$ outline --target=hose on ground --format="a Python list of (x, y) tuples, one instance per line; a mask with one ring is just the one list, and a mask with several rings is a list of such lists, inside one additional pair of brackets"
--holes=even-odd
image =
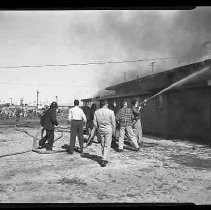
[(8, 154), (2, 155), (0, 155), (0, 158), (7, 157), (7, 156), (11, 156), (21, 154), (28, 153), (26, 152), (31, 152), (32, 150), (33, 149), (29, 149), (21, 152), (16, 152)]
[[(17, 127), (28, 127), (33, 128), (33, 126), (26, 125), (26, 123), (21, 123), (19, 124), (15, 124), (15, 126), (14, 127), (16, 131), (22, 132), (33, 138), (33, 142), (32, 149), (29, 149), (24, 151), (11, 153), (9, 154), (0, 155), (0, 158), (11, 156), (15, 155), (22, 154), (33, 151), (34, 152), (41, 154), (49, 154), (61, 152), (66, 152), (66, 148), (65, 150), (51, 151), (41, 151), (37, 149), (37, 143), (39, 140), (37, 136), (35, 136), (31, 135), (28, 131), (24, 130), (23, 130)], [(63, 137), (63, 132), (68, 132), (61, 129), (65, 129), (67, 128), (60, 127), (58, 128), (56, 128), (55, 131), (61, 133), (61, 135), (54, 140), (54, 143)], [(11, 125), (4, 125), (3, 128), (11, 128)], [(1, 125), (2, 127), (2, 124)]]

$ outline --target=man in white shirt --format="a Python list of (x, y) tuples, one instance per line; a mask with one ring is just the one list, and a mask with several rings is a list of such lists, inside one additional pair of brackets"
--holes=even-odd
[(69, 108), (69, 112), (68, 119), (71, 125), (70, 145), (70, 147), (68, 153), (69, 154), (73, 154), (75, 146), (76, 138), (76, 134), (78, 137), (78, 138), (80, 146), (80, 153), (83, 153), (83, 142), (84, 144), (83, 135), (83, 122), (87, 122), (86, 117), (83, 111), (79, 106), (79, 102), (78, 100), (74, 100), (74, 107), (70, 109)]
[(108, 103), (105, 99), (102, 103), (102, 108), (99, 109), (95, 111), (94, 115), (94, 119), (93, 122), (94, 128), (97, 128), (100, 135), (101, 140), (102, 152), (102, 162), (101, 166), (104, 167), (105, 167), (108, 162), (108, 157), (111, 146), (112, 136), (113, 133), (115, 133), (116, 125), (114, 112), (112, 110), (108, 109)]

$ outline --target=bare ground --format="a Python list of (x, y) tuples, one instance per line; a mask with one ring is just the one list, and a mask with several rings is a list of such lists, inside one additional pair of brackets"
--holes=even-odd
[[(211, 148), (207, 146), (185, 141), (175, 141), (160, 139), (154, 139), (147, 137), (143, 137), (144, 143), (139, 152), (124, 149), (124, 153), (118, 153), (111, 148), (110, 160), (106, 168), (102, 168), (99, 163), (101, 152), (101, 148), (99, 144), (95, 143), (85, 149), (86, 156), (82, 157), (76, 151), (73, 155), (69, 155), (64, 152), (52, 154), (39, 154), (34, 152), (30, 152), (13, 156), (4, 157), (0, 159), (0, 203), (56, 203), (95, 203), (132, 202), (136, 203), (155, 202), (175, 202), (179, 203), (188, 202), (192, 202), (196, 204), (211, 204)], [(32, 138), (11, 128), (0, 129), (0, 155), (26, 150), (32, 148)], [(63, 138), (55, 143), (55, 150), (60, 149), (63, 144), (69, 143), (69, 134), (65, 132)], [(38, 129), (27, 128), (29, 132), (34, 135), (39, 132)]]

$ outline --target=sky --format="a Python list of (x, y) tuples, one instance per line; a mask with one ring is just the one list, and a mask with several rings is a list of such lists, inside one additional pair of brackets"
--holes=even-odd
[[(117, 10), (90, 10), (16, 11), (0, 11), (0, 103), (11, 102), (19, 104), (22, 97), (24, 102), (32, 105), (36, 104), (36, 92), (39, 91), (39, 102), (49, 104), (57, 98), (60, 105), (72, 105), (74, 99), (81, 99), (95, 96), (100, 94), (104, 94), (104, 88), (124, 81), (131, 80), (144, 75), (166, 70), (182, 65), (204, 59), (210, 58), (211, 48), (210, 49), (211, 31), (211, 7), (198, 7), (193, 10)], [(134, 60), (157, 58), (167, 58), (168, 56), (172, 59), (161, 60), (147, 60), (139, 62), (111, 64), (113, 63), (97, 65), (78, 65), (46, 67), (45, 65), (76, 64), (104, 61), (111, 61)], [(19, 68), (24, 65), (32, 66), (37, 65), (44, 65), (45, 67), (31, 67)], [(153, 69), (151, 63), (155, 61)], [(10, 67), (20, 67), (18, 68), (8, 68)]]

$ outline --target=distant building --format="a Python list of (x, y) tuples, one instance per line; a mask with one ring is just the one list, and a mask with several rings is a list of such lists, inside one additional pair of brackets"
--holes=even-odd
[(89, 107), (91, 107), (91, 105), (95, 103), (97, 106), (98, 109), (100, 106), (100, 100), (97, 99), (99, 98), (89, 98), (87, 99), (82, 99), (81, 101), (83, 102), (83, 106), (85, 106), (85, 104), (88, 104)]
[(10, 106), (10, 103), (2, 103), (4, 104), (0, 104), (0, 108), (6, 107)]
[[(147, 102), (147, 106), (142, 110), (143, 133), (168, 138), (172, 138), (189, 139), (193, 141), (198, 141), (206, 143), (211, 142), (211, 68), (209, 71), (196, 77), (183, 85), (171, 90), (152, 99)], [(162, 90), (194, 73), (199, 72), (204, 67), (211, 67), (211, 59), (179, 67), (166, 71), (143, 77), (106, 88), (108, 90), (114, 90), (115, 94), (111, 96), (107, 96), (89, 99), (90, 103), (93, 101), (100, 101), (104, 99), (108, 99), (110, 106), (115, 100), (119, 110), (122, 100), (127, 100), (130, 106), (132, 98), (138, 98), (142, 101), (157, 93)], [(87, 100), (85, 99), (81, 101)]]

